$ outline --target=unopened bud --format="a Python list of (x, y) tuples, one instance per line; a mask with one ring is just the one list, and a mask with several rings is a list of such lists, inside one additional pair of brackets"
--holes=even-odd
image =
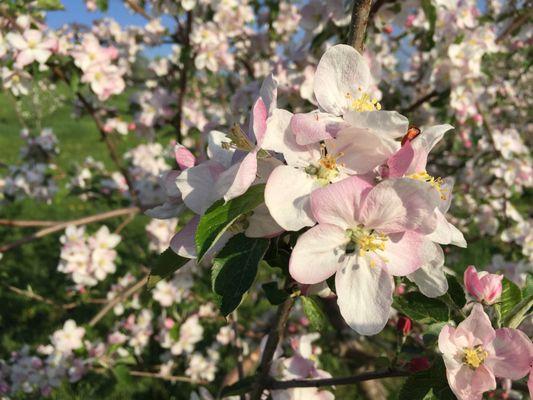
[(405, 336), (407, 336), (410, 332), (412, 328), (412, 323), (410, 319), (406, 317), (401, 316), (398, 320), (396, 325), (397, 331), (401, 333)]

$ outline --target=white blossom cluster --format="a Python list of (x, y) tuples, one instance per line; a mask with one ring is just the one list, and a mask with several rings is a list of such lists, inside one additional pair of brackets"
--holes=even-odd
[(70, 226), (66, 228), (64, 235), (60, 239), (62, 246), (58, 271), (69, 275), (76, 285), (79, 290), (88, 287), (94, 286), (100, 281), (104, 280), (108, 274), (113, 274), (116, 270), (115, 260), (117, 256), (115, 248), (121, 241), (121, 237), (110, 232), (107, 226), (103, 226), (93, 235), (87, 235), (83, 226), (78, 228), (74, 226)]

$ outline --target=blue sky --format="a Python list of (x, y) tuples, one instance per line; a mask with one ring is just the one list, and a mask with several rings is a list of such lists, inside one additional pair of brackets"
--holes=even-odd
[[(62, 0), (65, 10), (48, 12), (46, 19), (48, 25), (52, 28), (59, 28), (65, 24), (74, 23), (91, 25), (93, 21), (105, 17), (109, 17), (114, 19), (122, 26), (135, 25), (140, 26), (144, 26), (147, 22), (145, 18), (137, 14), (135, 14), (125, 7), (122, 0), (109, 0), (109, 9), (107, 13), (98, 12), (89, 12), (86, 8), (83, 0)], [(146, 55), (152, 57), (158, 55), (167, 55), (170, 51), (170, 45), (166, 45), (145, 51)], [(167, 27), (171, 25), (171, 20), (166, 18), (162, 20)]]

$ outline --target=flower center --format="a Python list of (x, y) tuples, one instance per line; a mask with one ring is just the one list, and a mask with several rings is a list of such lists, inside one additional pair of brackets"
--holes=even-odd
[(381, 110), (381, 105), (376, 98), (371, 98), (369, 94), (365, 92), (362, 92), (362, 88), (359, 86), (358, 91), (362, 93), (358, 98), (354, 98), (354, 97), (350, 92), (346, 93), (346, 98), (351, 100), (350, 107), (354, 110), (358, 112), (369, 111)]
[(326, 149), (323, 144), (321, 147), (321, 157), (316, 165), (310, 164), (305, 170), (309, 175), (313, 175), (318, 179), (325, 184), (331, 183), (339, 174), (339, 166), (342, 165), (337, 163), (338, 159), (343, 156), (343, 153), (338, 153), (334, 155), (330, 154), (326, 154)]
[(447, 200), (447, 191), (442, 188), (444, 181), (439, 177), (436, 178), (430, 175), (425, 171), (421, 172), (410, 174), (405, 177), (429, 183), (432, 187), (438, 191), (442, 200)]
[(473, 348), (465, 348), (463, 351), (463, 363), (470, 367), (472, 369), (476, 369), (483, 364), (485, 360), (488, 355), (487, 351), (483, 349), (480, 345)]
[(352, 229), (347, 229), (346, 233), (350, 240), (346, 247), (346, 253), (349, 254), (358, 251), (359, 256), (363, 256), (365, 253), (370, 251), (375, 252), (379, 250), (384, 251), (388, 237), (387, 235), (377, 232), (371, 229), (364, 228), (363, 226), (359, 226)]

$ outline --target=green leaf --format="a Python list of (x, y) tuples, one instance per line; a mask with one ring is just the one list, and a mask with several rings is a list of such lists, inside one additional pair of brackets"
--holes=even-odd
[(423, 339), (424, 344), (429, 347), (430, 346), (436, 343), (441, 330), (447, 325), (447, 322), (438, 322), (440, 323), (435, 323), (430, 325), (424, 330)]
[(322, 307), (315, 297), (311, 296), (301, 296), (302, 303), (304, 312), (310, 323), (310, 326), (315, 330), (320, 332), (324, 332), (329, 328), (328, 320), (324, 311)]
[(182, 257), (178, 255), (171, 249), (167, 248), (162, 254), (160, 254), (150, 272), (148, 279), (147, 286), (149, 290), (153, 288), (160, 281), (166, 278), (171, 275), (177, 270), (187, 263), (190, 259)]
[(259, 263), (268, 249), (269, 243), (268, 239), (252, 238), (248, 238), (244, 234), (240, 234), (230, 239), (226, 245), (218, 254), (213, 262), (212, 275), (212, 289), (214, 293), (218, 295), (219, 304), (221, 312), (225, 316), (229, 314), (238, 307), (244, 295), (254, 282), (257, 272)]
[(221, 392), (221, 398), (232, 396), (238, 396), (243, 395), (251, 391), (254, 383), (257, 378), (254, 376), (250, 376), (244, 378), (229, 386), (224, 387)]
[(278, 284), (275, 282), (269, 282), (262, 285), (262, 287), (269, 302), (273, 305), (278, 305), (283, 303), (289, 296), (287, 292), (278, 288)]
[(404, 295), (395, 298), (394, 307), (417, 322), (429, 324), (430, 323), (449, 321), (449, 310), (446, 304), (439, 300), (432, 298), (428, 298), (418, 292), (409, 292)]
[(448, 293), (456, 305), (460, 308), (464, 307), (466, 303), (466, 298), (464, 290), (462, 286), (454, 276), (447, 275), (448, 287)]
[(518, 327), (529, 313), (533, 306), (533, 295), (528, 296), (530, 297), (525, 298), (512, 309), (503, 320), (502, 323), (503, 326), (515, 329)]
[(398, 400), (455, 400), (456, 398), (448, 385), (446, 377), (446, 370), (443, 362), (441, 358), (438, 358), (430, 369), (418, 372), (408, 377), (400, 391)]
[(516, 284), (504, 277), (502, 281), (502, 292), (500, 300), (498, 304), (502, 321), (505, 321), (507, 317), (513, 309), (522, 299), (520, 288)]
[(196, 248), (199, 261), (205, 254), (217, 241), (221, 236), (239, 217), (252, 211), (264, 201), (264, 192), (265, 184), (251, 186), (248, 191), (242, 195), (225, 203), (221, 200), (212, 205), (200, 219), (195, 238)]
[(61, 0), (38, 0), (37, 2), (37, 6), (39, 9), (51, 11), (56, 10), (63, 10), (64, 8), (63, 4), (62, 4)]
[(112, 371), (116, 378), (118, 382), (122, 385), (128, 385), (132, 383), (132, 377), (129, 373), (129, 367), (123, 364), (119, 364), (113, 368)]

